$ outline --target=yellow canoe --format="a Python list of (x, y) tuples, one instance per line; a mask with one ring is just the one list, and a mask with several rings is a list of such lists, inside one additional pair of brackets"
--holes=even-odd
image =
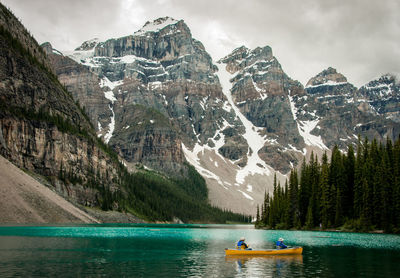
[(293, 248), (277, 249), (256, 250), (251, 250), (231, 249), (225, 249), (225, 255), (258, 255), (256, 256), (263, 255), (281, 255), (298, 254), (302, 254), (303, 248), (301, 247), (291, 247)]

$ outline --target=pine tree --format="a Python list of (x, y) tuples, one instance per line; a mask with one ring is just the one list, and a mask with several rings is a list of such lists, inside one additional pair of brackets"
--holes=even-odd
[(260, 217), (259, 206), (257, 203), (256, 210), (256, 224), (260, 224), (261, 223), (260, 219), (261, 221)]
[(291, 211), (292, 206), (290, 196), (291, 198), (291, 192), (288, 186), (288, 182), (286, 179), (285, 183), (284, 196), (282, 199), (282, 203), (283, 211), (282, 218), (284, 225), (286, 229), (290, 229), (292, 226), (293, 220), (292, 222), (293, 217), (292, 210)]
[(335, 215), (334, 226), (339, 226), (343, 224), (343, 218), (342, 203), (342, 199), (343, 197), (341, 193), (341, 189), (337, 187), (336, 192), (336, 200)]
[(381, 189), (379, 192), (380, 205), (381, 209), (379, 223), (380, 227), (384, 229), (387, 232), (391, 232), (393, 227), (392, 224), (394, 220), (392, 212), (393, 208), (393, 188), (394, 178), (393, 178), (389, 160), (389, 154), (386, 149), (382, 149), (381, 163), (378, 166), (379, 172), (376, 173), (379, 178), (379, 185)]
[(310, 202), (312, 206), (313, 224), (313, 226), (319, 225), (320, 222), (321, 224), (320, 214), (321, 216), (320, 209), (321, 190), (320, 185), (320, 175), (321, 177), (320, 169), (321, 167), (319, 166), (317, 156), (314, 157), (313, 153), (311, 154), (310, 165), (310, 170), (312, 189), (311, 197)]
[(321, 203), (321, 219), (323, 228), (327, 228), (330, 227), (330, 219), (329, 214), (331, 209), (330, 204), (331, 206), (330, 197), (329, 175), (329, 168), (327, 160), (327, 156), (326, 152), (323, 154), (322, 161), (321, 175), (320, 186), (322, 192), (321, 199), (320, 205)]
[(393, 219), (394, 219), (393, 223), (397, 230), (397, 232), (400, 232), (400, 135), (399, 137), (394, 144), (393, 153), (393, 173), (394, 178), (393, 187), (393, 198), (394, 202), (393, 209)]
[(371, 221), (371, 225), (375, 226), (376, 228), (380, 228), (381, 217), (382, 209), (382, 199), (381, 201), (382, 191), (381, 193), (382, 188), (380, 182), (381, 177), (379, 176), (383, 174), (382, 164), (380, 166), (381, 160), (380, 154), (383, 148), (382, 144), (378, 149), (378, 144), (376, 139), (373, 139), (370, 145), (369, 160), (369, 170), (368, 174), (369, 188), (371, 195), (370, 199), (372, 203), (370, 204), (366, 204), (369, 208), (370, 213), (369, 217)]
[(305, 221), (311, 194), (311, 187), (312, 187), (310, 179), (311, 178), (311, 174), (309, 170), (311, 168), (307, 164), (304, 157), (303, 162), (301, 169), (300, 177), (299, 198), (299, 207), (300, 221), (301, 225), (304, 225)]
[(314, 227), (313, 212), (313, 207), (311, 201), (307, 211), (307, 214), (305, 226), (308, 229), (312, 229)]
[(363, 168), (362, 183), (362, 203), (361, 220), (363, 228), (366, 230), (370, 229), (372, 227), (373, 219), (373, 194), (372, 175), (370, 174), (372, 170), (372, 161), (370, 157), (368, 157)]
[(343, 211), (345, 212), (345, 216), (349, 218), (353, 218), (354, 216), (353, 207), (354, 209), (354, 194), (355, 164), (355, 158), (354, 151), (352, 146), (351, 144), (348, 148), (347, 154), (344, 158), (345, 181), (345, 185), (343, 193)]
[(357, 154), (355, 163), (354, 178), (354, 188), (353, 209), (353, 215), (355, 219), (357, 219), (361, 217), (362, 208), (363, 182), (363, 178), (364, 158), (362, 148), (362, 146), (360, 138), (359, 139), (357, 149)]
[(344, 168), (343, 163), (342, 156), (339, 149), (337, 145), (335, 145), (332, 152), (330, 167), (329, 176), (329, 183), (331, 188), (330, 193), (330, 199), (332, 210), (330, 213), (330, 217), (331, 223), (334, 223), (334, 227), (340, 225), (343, 218), (343, 214), (342, 210), (343, 204), (343, 198), (342, 194), (344, 190), (345, 180)]
[(263, 220), (262, 218), (263, 223), (267, 224), (269, 219), (270, 208), (269, 199), (270, 199), (269, 197), (269, 193), (266, 193), (265, 191), (264, 198), (264, 204), (263, 209), (264, 207), (263, 214)]
[(298, 187), (298, 179), (297, 170), (293, 169), (291, 172), (289, 180), (289, 219), (287, 223), (290, 226), (287, 228), (295, 227), (300, 225), (299, 218), (299, 208)]

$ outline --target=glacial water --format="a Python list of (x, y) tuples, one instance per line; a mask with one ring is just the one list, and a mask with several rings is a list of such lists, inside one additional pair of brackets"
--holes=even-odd
[[(400, 236), (392, 235), (322, 232), (278, 231), (255, 230), (252, 226), (234, 225), (87, 225), (83, 226), (36, 226), (0, 227), (0, 277), (400, 277)], [(224, 248), (232, 248), (240, 236), (244, 236), (253, 249), (262, 249), (273, 248), (277, 238), (283, 237), (288, 245), (305, 247), (302, 255), (260, 257), (225, 257)]]

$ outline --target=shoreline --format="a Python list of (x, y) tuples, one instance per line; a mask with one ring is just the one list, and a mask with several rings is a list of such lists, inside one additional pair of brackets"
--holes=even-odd
[(352, 233), (358, 233), (375, 234), (400, 235), (399, 233), (385, 233), (384, 230), (376, 230), (364, 231), (360, 231), (349, 229), (340, 228), (340, 227), (336, 229), (332, 228), (328, 229), (282, 229), (269, 229), (265, 227), (258, 227), (255, 225), (254, 224), (254, 228), (258, 230), (268, 230), (275, 231), (279, 230), (286, 231), (300, 231), (319, 232), (333, 232)]

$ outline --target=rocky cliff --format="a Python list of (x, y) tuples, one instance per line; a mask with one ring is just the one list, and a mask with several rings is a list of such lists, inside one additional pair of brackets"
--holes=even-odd
[(29, 36), (26, 30), (7, 9), (0, 5), (0, 106), (0, 153), (5, 157), (20, 167), (47, 177), (59, 193), (82, 205), (100, 206), (102, 197), (97, 187), (83, 186), (96, 177), (96, 173), (104, 179), (104, 185), (111, 191), (117, 191), (116, 185), (112, 180), (116, 175), (116, 162), (96, 143), (96, 135), (87, 117), (75, 102), (70, 94), (65, 90), (47, 65), (50, 65), (44, 53), (33, 38)]

